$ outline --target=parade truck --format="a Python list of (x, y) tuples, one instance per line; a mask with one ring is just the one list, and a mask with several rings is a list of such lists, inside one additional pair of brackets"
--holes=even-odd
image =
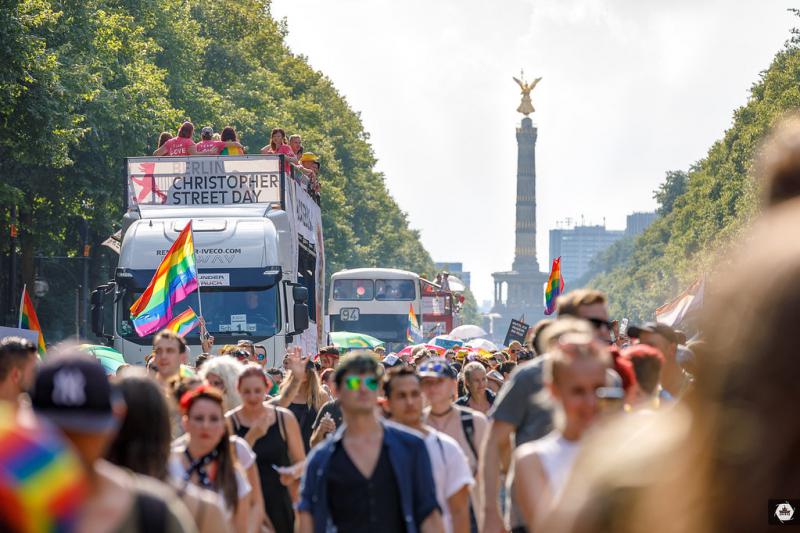
[[(123, 218), (118, 262), (113, 279), (92, 291), (92, 331), (124, 355), (129, 363), (141, 363), (151, 351), (152, 335), (139, 337), (130, 319), (130, 307), (144, 291), (173, 242), (191, 220), (199, 288), (171, 309), (174, 316), (191, 307), (203, 320), (216, 348), (245, 339), (264, 349), (267, 366), (278, 366), (288, 347), (297, 345), (306, 353), (314, 353), (325, 339), (323, 306), (325, 299), (323, 234), (321, 212), (317, 197), (309, 192), (302, 182), (289, 174), (282, 155), (247, 155), (239, 156), (138, 157), (126, 159), (125, 214)], [(201, 332), (199, 326), (185, 336), (193, 358), (201, 352)]]

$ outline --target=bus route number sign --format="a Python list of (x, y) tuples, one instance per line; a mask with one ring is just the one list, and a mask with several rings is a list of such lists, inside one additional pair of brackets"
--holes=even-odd
[(358, 321), (360, 317), (360, 313), (358, 308), (342, 308), (340, 311), (340, 319), (343, 321)]

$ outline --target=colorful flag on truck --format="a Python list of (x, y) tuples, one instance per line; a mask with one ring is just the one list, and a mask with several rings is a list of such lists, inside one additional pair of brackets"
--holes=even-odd
[(198, 288), (198, 278), (196, 268), (192, 233), (190, 221), (182, 231), (162, 261), (150, 283), (138, 300), (131, 306), (130, 311), (133, 324), (139, 336), (145, 336), (165, 327), (173, 318), (172, 307)]
[(165, 328), (168, 329), (176, 333), (181, 336), (185, 336), (200, 324), (200, 320), (191, 307), (190, 307), (174, 318)]
[(544, 299), (545, 297), (545, 315), (550, 315), (556, 310), (556, 301), (559, 295), (563, 294), (565, 285), (560, 266), (561, 256), (553, 260), (551, 271), (547, 282), (545, 286)]
[(44, 355), (46, 351), (46, 345), (44, 340), (43, 333), (36, 314), (34, 307), (27, 291), (27, 286), (24, 285), (21, 299), (19, 321), (18, 327), (22, 329), (26, 329), (38, 332), (38, 342), (37, 347), (39, 355)]
[(423, 335), (420, 327), (412, 304), (409, 311), (408, 315), (407, 338), (408, 342), (418, 343), (422, 341)]

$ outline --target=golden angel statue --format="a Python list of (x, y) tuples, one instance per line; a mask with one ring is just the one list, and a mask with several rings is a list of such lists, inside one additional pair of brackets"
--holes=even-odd
[(513, 76), (514, 81), (521, 87), (522, 100), (517, 110), (517, 111), (527, 116), (535, 111), (530, 96), (532, 91), (542, 78), (541, 77), (534, 79), (531, 83), (527, 83)]

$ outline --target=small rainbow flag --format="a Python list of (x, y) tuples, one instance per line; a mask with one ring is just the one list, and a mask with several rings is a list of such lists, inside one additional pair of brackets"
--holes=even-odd
[(544, 294), (545, 302), (545, 315), (550, 315), (556, 310), (556, 300), (564, 291), (565, 286), (563, 277), (561, 274), (560, 264), (561, 256), (553, 260), (551, 271), (547, 282), (546, 282)]
[(140, 297), (130, 308), (132, 322), (139, 336), (145, 336), (165, 327), (172, 319), (172, 307), (184, 299), (197, 288), (198, 283), (191, 226), (191, 220), (182, 231), (162, 261), (149, 285)]
[(24, 285), (21, 299), (19, 321), (18, 328), (32, 330), (38, 332), (38, 351), (40, 355), (44, 355), (46, 351), (46, 346), (40, 324), (31, 300), (27, 291), (27, 287)]
[(416, 315), (414, 311), (413, 305), (410, 305), (410, 309), (408, 315), (407, 339), (409, 342), (418, 343), (422, 341), (423, 336)]
[(173, 319), (165, 328), (168, 329), (183, 337), (187, 335), (191, 331), (201, 323), (199, 319), (191, 307), (189, 307)]

